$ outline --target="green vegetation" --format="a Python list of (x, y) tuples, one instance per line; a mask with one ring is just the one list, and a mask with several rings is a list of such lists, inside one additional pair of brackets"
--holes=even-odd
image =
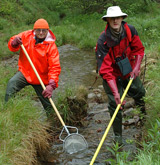
[[(160, 77), (159, 73), (160, 69), (159, 62), (160, 44), (160, 32), (159, 28), (160, 16), (160, 4), (150, 0), (137, 0), (133, 1), (125, 0), (91, 0), (87, 1), (75, 0), (46, 0), (48, 1), (40, 0), (29, 1), (25, 0), (4, 0), (0, 2), (0, 44), (1, 50), (0, 55), (0, 59), (6, 58), (14, 54), (8, 50), (7, 44), (10, 37), (13, 35), (25, 30), (32, 29), (34, 22), (39, 18), (45, 18), (49, 23), (51, 29), (55, 34), (57, 39), (56, 42), (57, 46), (69, 43), (84, 49), (93, 49), (100, 34), (104, 29), (106, 23), (101, 20), (101, 18), (106, 12), (106, 8), (112, 4), (121, 6), (119, 7), (130, 16), (125, 20), (129, 23), (135, 26), (146, 49), (145, 51), (147, 56), (147, 70), (145, 79), (146, 95), (146, 106), (149, 120), (146, 121), (144, 128), (144, 135), (143, 149), (139, 151), (133, 164), (158, 164), (160, 155), (160, 146), (159, 142), (160, 136), (160, 111), (159, 113), (160, 105)], [(35, 93), (27, 88), (23, 90), (12, 100), (12, 99), (6, 104), (4, 104), (4, 98), (6, 86), (8, 81), (16, 71), (16, 68), (8, 67), (1, 63), (0, 78), (0, 143), (0, 164), (11, 164), (25, 162), (28, 164), (35, 162), (36, 150), (47, 150), (48, 145), (47, 140), (49, 138), (46, 130), (48, 126), (46, 122), (41, 120), (41, 114), (34, 104), (33, 99)], [(127, 154), (122, 155), (119, 158), (117, 154), (119, 164), (127, 164), (126, 157)], [(66, 108), (64, 105), (64, 117), (67, 118)], [(69, 89), (67, 95), (71, 94)], [(62, 98), (58, 100), (66, 100)], [(34, 139), (39, 139), (38, 142)]]
[(0, 110), (0, 164), (23, 164), (24, 161), (26, 164), (30, 164), (34, 162), (37, 162), (36, 158), (37, 150), (43, 151), (47, 151), (49, 145), (48, 140), (51, 136), (46, 132), (49, 127), (48, 123), (44, 121), (42, 123), (42, 116), (39, 110), (33, 105), (34, 103), (31, 97), (32, 94), (27, 88), (17, 95), (14, 99), (10, 99), (8, 103), (4, 105), (4, 97), (6, 85), (9, 79), (14, 73), (15, 69), (9, 67), (4, 67), (4, 65), (0, 65), (1, 66), (0, 75), (0, 99), (1, 97)]
[(122, 146), (118, 146), (120, 145), (117, 143), (112, 145), (114, 146), (112, 147), (107, 147), (108, 151), (112, 153), (113, 157), (114, 158), (111, 158), (104, 161), (109, 162), (113, 164), (117, 164), (121, 162), (122, 161), (124, 162), (122, 163), (127, 163), (128, 161), (128, 157), (130, 156), (130, 152), (124, 152), (126, 151), (122, 152), (121, 150)]

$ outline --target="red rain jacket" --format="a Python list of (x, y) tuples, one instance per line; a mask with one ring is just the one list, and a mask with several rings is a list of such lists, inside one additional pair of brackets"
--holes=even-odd
[(20, 48), (20, 52), (18, 64), (19, 69), (18, 70), (22, 72), (28, 83), (36, 85), (40, 85), (39, 81), (36, 76), (21, 47), (13, 48), (11, 45), (11, 43), (15, 37), (19, 36), (22, 40), (22, 42), (32, 61), (44, 84), (47, 85), (50, 79), (53, 79), (56, 83), (57, 88), (58, 86), (59, 75), (61, 70), (59, 58), (59, 53), (55, 43), (56, 38), (51, 30), (50, 29), (44, 41), (35, 45), (36, 40), (35, 39), (35, 34), (33, 30), (29, 30), (21, 33), (10, 38), (8, 45), (9, 49), (14, 52), (18, 51)]
[[(124, 29), (124, 33), (122, 35), (120, 42), (115, 42), (111, 37), (111, 33), (108, 27), (108, 23), (105, 30), (105, 31), (102, 32), (98, 40), (96, 47), (96, 56), (99, 74), (107, 81), (115, 79), (115, 81), (119, 75), (122, 79), (125, 79), (129, 77), (131, 75), (129, 74), (128, 74), (125, 76), (122, 75), (118, 66), (115, 62), (115, 58), (119, 57), (121, 57), (123, 53), (124, 53), (126, 57), (128, 57), (129, 60), (132, 68), (133, 70), (135, 63), (135, 56), (144, 56), (144, 48), (136, 30), (133, 26), (126, 23), (127, 22), (122, 21), (122, 25)], [(113, 53), (114, 51), (114, 55)]]

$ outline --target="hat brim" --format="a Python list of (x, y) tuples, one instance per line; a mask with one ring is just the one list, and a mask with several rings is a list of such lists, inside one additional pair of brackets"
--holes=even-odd
[(118, 17), (123, 17), (124, 20), (128, 15), (124, 13), (125, 14), (119, 15), (114, 15), (108, 16), (110, 15), (104, 15), (102, 18), (102, 20), (107, 21), (107, 18)]

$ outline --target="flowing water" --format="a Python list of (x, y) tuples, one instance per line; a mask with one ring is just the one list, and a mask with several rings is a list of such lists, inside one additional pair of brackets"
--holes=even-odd
[(56, 90), (63, 90), (61, 89), (67, 86), (82, 85), (83, 85), (87, 87), (92, 85), (95, 79), (95, 73), (93, 73), (93, 69), (94, 71), (96, 67), (95, 56), (94, 50), (90, 51), (83, 51), (73, 46), (69, 45), (65, 45), (58, 48), (60, 56), (61, 68), (62, 69), (61, 72), (59, 80), (59, 88)]

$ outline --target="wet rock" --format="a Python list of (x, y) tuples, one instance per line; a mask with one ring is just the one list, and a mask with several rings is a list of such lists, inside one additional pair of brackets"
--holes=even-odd
[(95, 91), (94, 93), (89, 93), (88, 95), (88, 99), (96, 100), (97, 99), (102, 99), (102, 96), (100, 92)]
[(123, 112), (123, 116), (125, 117), (129, 116), (133, 116), (133, 110), (135, 109), (132, 108), (131, 108), (127, 109), (127, 110)]
[(122, 123), (124, 126), (132, 125), (133, 124), (137, 124), (140, 119), (139, 116), (134, 116), (134, 118), (126, 120), (126, 121)]
[(87, 114), (96, 114), (104, 112), (109, 112), (108, 108), (104, 108), (106, 109), (103, 109), (95, 111), (91, 111)]
[(96, 96), (96, 94), (94, 93), (89, 93), (88, 95), (88, 99), (94, 99)]
[(100, 98), (102, 98), (100, 97), (102, 96), (100, 92), (98, 95), (97, 93), (97, 97)]
[(101, 95), (102, 91), (99, 89), (93, 89), (93, 91), (92, 92), (88, 94), (88, 102), (90, 103), (91, 102), (95, 102), (100, 103), (104, 102), (103, 98), (102, 97), (102, 93)]
[(103, 91), (99, 89), (95, 89), (92, 91), (96, 94), (98, 94), (102, 92)]
[(124, 122), (122, 124), (126, 126), (130, 125), (135, 123), (134, 119), (129, 119)]
[(124, 108), (127, 109), (133, 107), (135, 104), (134, 100), (129, 100), (125, 103)]
[(92, 109), (95, 105), (99, 104), (94, 102), (92, 103), (88, 103), (89, 110), (90, 109)]
[(108, 111), (108, 103), (100, 103), (102, 104), (97, 103), (92, 105), (94, 105), (92, 108), (88, 109), (88, 112), (89, 114), (92, 113), (96, 114), (102, 112)]
[(103, 85), (99, 85), (98, 87), (99, 89), (103, 89)]

